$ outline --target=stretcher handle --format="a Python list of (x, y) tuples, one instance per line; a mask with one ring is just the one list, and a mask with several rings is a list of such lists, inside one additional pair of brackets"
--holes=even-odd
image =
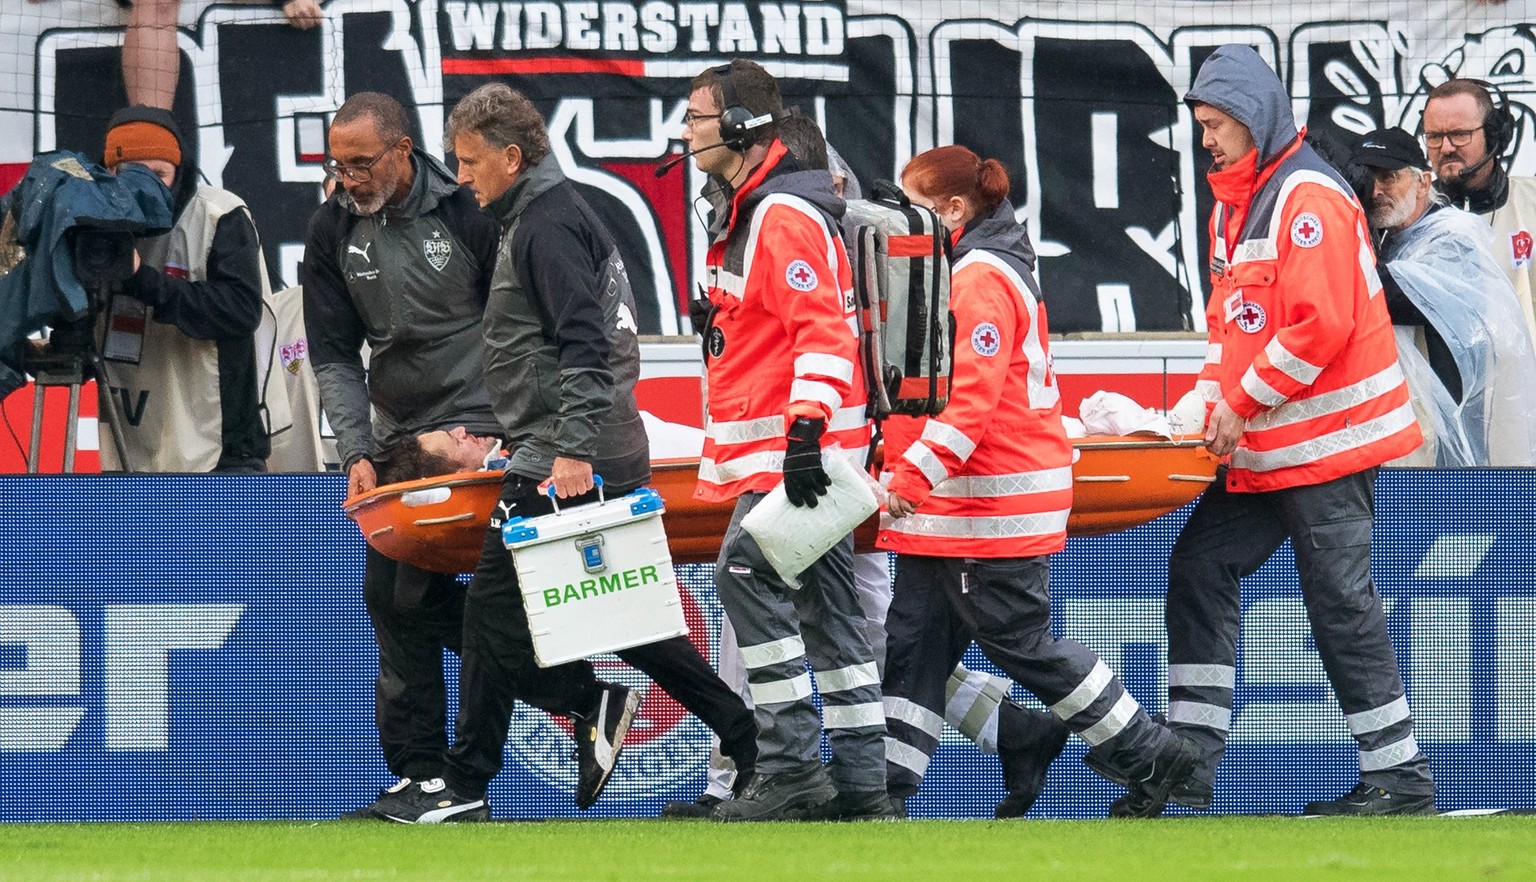
[[(594, 484), (599, 494), (599, 504), (605, 502), (604, 481), (600, 474), (594, 474), (593, 477)], [(554, 508), (554, 513), (559, 514), (560, 510), (555, 487), (552, 482), (545, 490)]]

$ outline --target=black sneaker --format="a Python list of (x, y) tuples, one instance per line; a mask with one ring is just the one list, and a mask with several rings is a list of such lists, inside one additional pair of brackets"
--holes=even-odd
[(743, 793), (755, 774), (755, 768), (751, 766), (742, 767), (738, 766), (731, 788), (733, 798), (740, 797)]
[(413, 779), (406, 777), (401, 777), (397, 782), (389, 787), (380, 790), (374, 802), (362, 807), (345, 812), (338, 816), (336, 820), (349, 821), (372, 820), (384, 820), (383, 816), (377, 812), (376, 807), (379, 801), (384, 799), (387, 795), (398, 792), (411, 784)]
[(691, 801), (667, 801), (659, 817), (677, 819), (700, 819), (710, 817), (714, 808), (725, 801), (719, 797), (706, 793)]
[(424, 781), (414, 782), (396, 791), (386, 793), (373, 807), (375, 813), (386, 820), (415, 824), (453, 822), (487, 821), (491, 818), (485, 798), (472, 799), (458, 795), (440, 777)]
[(620, 684), (604, 683), (595, 706), (585, 714), (572, 714), (579, 767), (579, 777), (575, 800), (578, 807), (584, 809), (595, 803), (608, 782), (622, 749), (623, 743), (640, 703), (640, 695)]
[(1030, 727), (1018, 743), (1005, 743), (999, 740), (999, 753), (1007, 795), (994, 809), (994, 818), (1001, 819), (1023, 817), (1032, 806), (1043, 789), (1050, 765), (1062, 751), (1071, 733), (1071, 728), (1048, 713), (1025, 711)]
[(905, 802), (888, 795), (884, 790), (876, 791), (841, 791), (831, 800), (806, 812), (803, 819), (809, 821), (873, 821), (896, 820), (905, 817)]
[(1395, 815), (1429, 815), (1437, 813), (1434, 794), (1408, 794), (1396, 793), (1363, 782), (1358, 784), (1348, 793), (1333, 800), (1308, 802), (1303, 812), (1303, 816), (1372, 816)]
[(723, 822), (801, 820), (811, 811), (834, 799), (838, 793), (823, 765), (817, 761), (806, 764), (801, 770), (778, 773), (755, 772), (751, 780), (738, 797), (715, 806), (711, 818)]

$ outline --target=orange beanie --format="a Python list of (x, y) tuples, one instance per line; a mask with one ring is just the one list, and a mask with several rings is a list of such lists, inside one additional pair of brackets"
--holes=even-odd
[(130, 121), (117, 125), (108, 131), (105, 144), (104, 165), (114, 166), (120, 163), (144, 160), (163, 160), (179, 167), (182, 159), (181, 147), (175, 134), (162, 126), (146, 121)]

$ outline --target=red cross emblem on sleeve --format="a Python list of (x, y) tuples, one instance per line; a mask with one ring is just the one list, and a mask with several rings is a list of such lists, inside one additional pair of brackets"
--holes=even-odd
[(1304, 248), (1312, 248), (1319, 244), (1323, 237), (1323, 227), (1320, 218), (1312, 212), (1303, 212), (1294, 219), (1291, 228), (1291, 237), (1294, 244)]
[(1000, 334), (996, 326), (990, 322), (982, 322), (975, 327), (971, 335), (971, 342), (974, 350), (983, 357), (990, 357), (996, 355), (999, 350), (1001, 339)]
[(1510, 240), (1512, 261), (1511, 268), (1521, 268), (1530, 266), (1532, 261), (1533, 243), (1533, 237), (1529, 231), (1522, 229), (1510, 234)]
[(789, 285), (796, 290), (806, 292), (816, 288), (818, 281), (817, 273), (805, 260), (793, 260), (786, 269), (786, 280)]

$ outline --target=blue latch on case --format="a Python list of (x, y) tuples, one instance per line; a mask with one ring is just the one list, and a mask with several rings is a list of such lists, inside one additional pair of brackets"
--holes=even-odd
[(639, 515), (663, 510), (663, 500), (657, 491), (648, 487), (642, 487), (629, 494), (631, 501), (631, 515)]
[(537, 527), (531, 525), (529, 517), (515, 517), (507, 520), (502, 527), (503, 544), (509, 546), (514, 543), (531, 541), (537, 539), (539, 535)]

